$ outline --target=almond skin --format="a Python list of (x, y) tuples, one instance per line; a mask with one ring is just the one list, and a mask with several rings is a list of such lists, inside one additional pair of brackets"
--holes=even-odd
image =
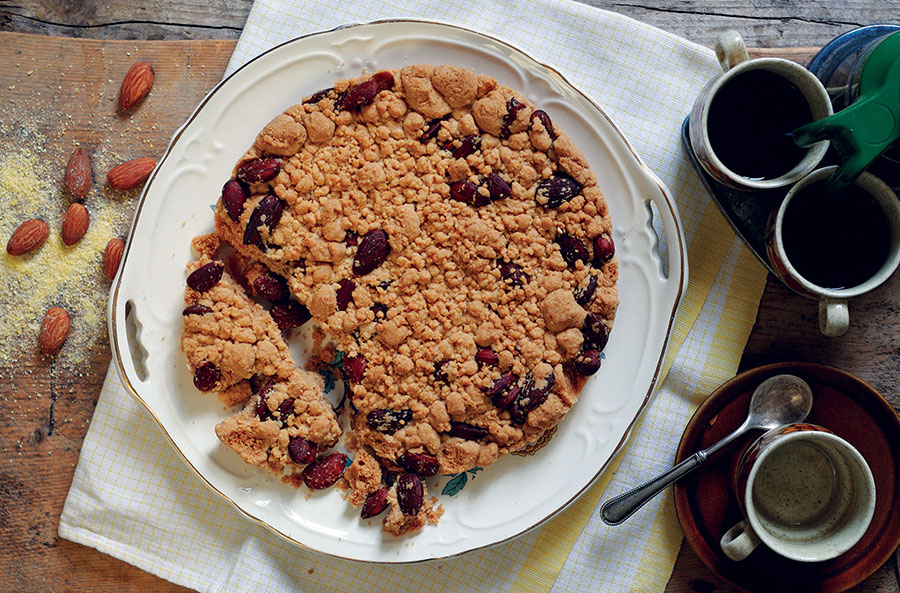
[(114, 189), (125, 191), (133, 189), (145, 181), (156, 166), (156, 162), (153, 158), (147, 157), (141, 157), (118, 165), (109, 171), (107, 175), (107, 181), (110, 187)]
[(51, 307), (45, 314), (41, 326), (38, 340), (40, 349), (44, 355), (49, 356), (57, 352), (67, 337), (70, 329), (71, 322), (69, 314), (65, 309), (58, 307)]
[(7, 250), (8, 254), (16, 256), (24, 254), (40, 246), (47, 238), (49, 234), (49, 227), (46, 222), (40, 219), (29, 219), (22, 223), (12, 234), (7, 244)]
[(88, 154), (84, 148), (78, 147), (71, 155), (67, 165), (64, 177), (64, 190), (73, 198), (80, 201), (85, 198), (91, 186), (92, 176)]
[(120, 90), (120, 105), (122, 110), (127, 111), (144, 99), (150, 91), (153, 85), (155, 75), (152, 67), (147, 62), (136, 62), (127, 72), (122, 82)]
[(87, 231), (90, 221), (89, 213), (83, 204), (75, 202), (68, 209), (64, 217), (61, 230), (61, 237), (65, 245), (70, 246), (80, 241)]
[(104, 273), (109, 280), (113, 280), (119, 267), (124, 250), (125, 244), (123, 240), (119, 238), (113, 238), (108, 243), (104, 252), (103, 269)]

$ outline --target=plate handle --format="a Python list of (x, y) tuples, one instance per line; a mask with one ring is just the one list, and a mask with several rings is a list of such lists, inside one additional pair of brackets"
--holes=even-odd
[(122, 379), (126, 382), (148, 384), (148, 378), (146, 361), (148, 353), (141, 341), (143, 327), (133, 299), (123, 298), (119, 295), (120, 299), (111, 297), (109, 316), (109, 323), (113, 360)]
[(680, 301), (681, 293), (686, 289), (688, 281), (688, 271), (686, 266), (687, 256), (686, 244), (679, 221), (677, 207), (664, 185), (651, 171), (644, 166), (646, 173), (655, 184), (646, 191), (648, 208), (651, 201), (656, 207), (656, 211), (662, 224), (667, 246), (666, 255), (668, 266), (668, 274), (664, 274), (660, 269), (660, 275), (666, 290), (671, 298)]

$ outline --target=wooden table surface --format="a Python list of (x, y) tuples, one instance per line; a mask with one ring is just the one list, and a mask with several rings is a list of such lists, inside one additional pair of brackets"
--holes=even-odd
[[(123, 159), (160, 155), (174, 131), (204, 95), (220, 79), (251, 5), (251, 0), (158, 1), (149, 3), (103, 0), (25, 2), (0, 0), (0, 141), (8, 154), (14, 152), (52, 179), (46, 206), (57, 221), (65, 204), (58, 185), (75, 142), (88, 146), (94, 159), (95, 187), (86, 202), (89, 208), (107, 208), (109, 234), (126, 234), (137, 193), (112, 194), (97, 187), (110, 166)], [(39, 354), (33, 334), (12, 344), (8, 331), (0, 331), (0, 522), (0, 591), (188, 591), (94, 550), (57, 537), (58, 520), (110, 356), (104, 320), (82, 327), (69, 355), (46, 360)], [(816, 331), (816, 304), (793, 294), (770, 276), (741, 365), (742, 369), (784, 360), (821, 362), (852, 372), (876, 387), (900, 410), (900, 277), (895, 276), (882, 287), (851, 302), (852, 329), (840, 339), (825, 338)], [(803, 62), (832, 37), (858, 26), (899, 20), (900, 0), (750, 0), (746, 2), (673, 0), (589, 1), (593, 5), (622, 13), (707, 45), (726, 27), (740, 30), (757, 55), (782, 55)], [(122, 74), (138, 58), (154, 64), (158, 80), (147, 103), (128, 118), (115, 113), (114, 104)], [(685, 542), (666, 591), (707, 593), (736, 591), (709, 572)], [(853, 592), (900, 592), (896, 555)], [(108, 287), (92, 268), (92, 282), (78, 291), (79, 302), (90, 310), (102, 310)], [(9, 311), (0, 310), (0, 330), (10, 321)], [(0, 182), (6, 181), (4, 162), (0, 157)]]

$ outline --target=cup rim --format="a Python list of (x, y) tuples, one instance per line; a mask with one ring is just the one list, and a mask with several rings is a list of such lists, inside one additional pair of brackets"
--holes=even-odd
[[(801, 275), (790, 261), (784, 248), (782, 232), (784, 216), (787, 208), (795, 195), (806, 186), (829, 176), (839, 166), (827, 166), (812, 171), (793, 185), (781, 202), (776, 212), (773, 228), (773, 246), (787, 274), (805, 290), (820, 297), (843, 299), (854, 297), (873, 290), (888, 280), (900, 265), (900, 247), (894, 248), (876, 274), (857, 286), (838, 289), (823, 287), (811, 282)], [(878, 177), (868, 172), (864, 172), (853, 182), (874, 198), (888, 217), (891, 224), (892, 243), (900, 243), (900, 201), (890, 186)], [(895, 217), (888, 212), (885, 203), (890, 204), (889, 209), (893, 210)]]
[[(777, 554), (796, 561), (807, 562), (815, 562), (833, 559), (849, 550), (860, 541), (867, 531), (875, 514), (876, 488), (871, 468), (862, 455), (851, 443), (826, 429), (819, 431), (815, 425), (811, 425), (813, 429), (782, 434), (774, 447), (769, 446), (755, 459), (748, 475), (746, 488), (743, 494), (744, 515), (760, 541)], [(865, 516), (857, 535), (823, 555), (803, 556), (792, 554), (782, 546), (780, 540), (776, 539), (765, 530), (755, 515), (748, 512), (752, 505), (752, 484), (763, 462), (773, 451), (787, 443), (798, 438), (809, 439), (823, 439), (837, 444), (862, 467), (867, 487), (866, 494)], [(785, 427), (780, 427), (772, 430), (780, 430)]]
[[(830, 140), (823, 140), (812, 145), (803, 158), (789, 171), (783, 175), (772, 179), (755, 180), (741, 175), (728, 168), (718, 157), (708, 141), (708, 117), (713, 100), (721, 87), (742, 72), (759, 69), (773, 71), (772, 66), (786, 68), (797, 76), (807, 77), (811, 81), (820, 101), (825, 108), (825, 113), (819, 117), (815, 117), (813, 121), (832, 115), (833, 109), (827, 90), (818, 78), (800, 64), (783, 58), (771, 57), (764, 57), (746, 60), (727, 70), (718, 74), (701, 94), (705, 98), (699, 111), (700, 129), (708, 148), (706, 156), (714, 167), (725, 176), (736, 186), (751, 190), (773, 189), (786, 186), (796, 182), (815, 169), (821, 163), (830, 144)], [(816, 107), (809, 101), (809, 97), (804, 93), (812, 110)]]

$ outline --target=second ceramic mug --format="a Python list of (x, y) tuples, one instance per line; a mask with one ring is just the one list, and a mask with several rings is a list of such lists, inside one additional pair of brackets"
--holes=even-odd
[[(848, 299), (868, 292), (884, 283), (900, 265), (900, 201), (888, 185), (870, 173), (863, 173), (853, 185), (871, 198), (883, 217), (885, 249), (883, 261), (880, 266), (856, 284), (835, 288), (821, 285), (804, 276), (791, 259), (786, 248), (785, 227), (786, 215), (799, 194), (811, 184), (823, 183), (837, 167), (831, 166), (816, 170), (794, 185), (779, 206), (770, 216), (765, 234), (767, 254), (774, 272), (784, 284), (799, 294), (819, 301), (819, 329), (825, 336), (839, 336), (846, 332), (849, 326)], [(814, 247), (818, 241), (853, 241), (858, 239), (860, 233), (874, 235), (876, 228), (868, 223), (865, 228), (846, 229), (855, 213), (850, 210), (861, 205), (851, 197), (837, 209), (824, 205), (825, 198), (819, 195), (818, 203), (823, 209), (812, 218), (828, 217), (829, 221), (824, 229), (821, 220), (806, 220), (798, 223), (803, 229), (794, 228), (789, 232), (802, 233), (801, 241)], [(848, 264), (857, 266), (859, 272), (867, 262), (858, 261)], [(847, 252), (856, 255), (850, 251), (857, 246), (847, 246)], [(817, 257), (827, 260), (827, 255), (821, 253)], [(868, 257), (864, 252), (857, 259)], [(850, 238), (851, 233), (857, 239)]]
[(734, 489), (745, 518), (722, 536), (720, 544), (723, 551), (731, 560), (742, 561), (761, 543), (782, 556), (796, 561), (814, 562), (832, 559), (852, 548), (865, 534), (874, 514), (876, 494), (874, 479), (865, 459), (851, 444), (821, 426), (800, 423), (769, 430), (746, 449), (739, 462), (734, 477)]
[[(793, 145), (793, 139), (787, 134), (794, 129), (783, 130), (772, 140), (780, 145), (794, 148), (802, 158), (795, 163), (789, 161), (790, 170), (770, 177), (744, 176), (726, 166), (717, 152), (713, 136), (724, 136), (719, 142), (719, 150), (730, 149), (750, 141), (738, 134), (731, 136), (727, 132), (710, 130), (710, 114), (716, 101), (736, 78), (750, 74), (762, 72), (773, 75), (766, 80), (773, 82), (786, 81), (787, 85), (782, 90), (802, 94), (801, 101), (805, 98), (813, 122), (833, 113), (831, 101), (825, 88), (817, 78), (802, 66), (789, 60), (778, 58), (750, 59), (742, 39), (736, 31), (730, 30), (721, 34), (716, 41), (716, 51), (723, 73), (708, 83), (696, 99), (690, 115), (689, 133), (692, 147), (697, 159), (706, 171), (719, 182), (739, 190), (761, 190), (787, 186), (797, 181), (817, 167), (828, 149), (828, 141), (817, 143), (804, 151)], [(765, 112), (765, 118), (774, 117), (785, 109), (787, 98), (776, 95), (768, 97), (773, 105), (757, 104), (764, 99), (754, 96), (747, 99), (756, 112)], [(750, 154), (764, 163), (766, 158), (775, 160), (769, 147), (763, 146), (756, 150), (751, 147)], [(739, 123), (749, 115), (736, 109), (735, 113), (725, 113), (725, 118)], [(755, 82), (746, 91), (751, 92), (758, 88)], [(733, 109), (731, 105), (716, 107), (720, 110)], [(797, 125), (810, 122), (798, 120)]]

